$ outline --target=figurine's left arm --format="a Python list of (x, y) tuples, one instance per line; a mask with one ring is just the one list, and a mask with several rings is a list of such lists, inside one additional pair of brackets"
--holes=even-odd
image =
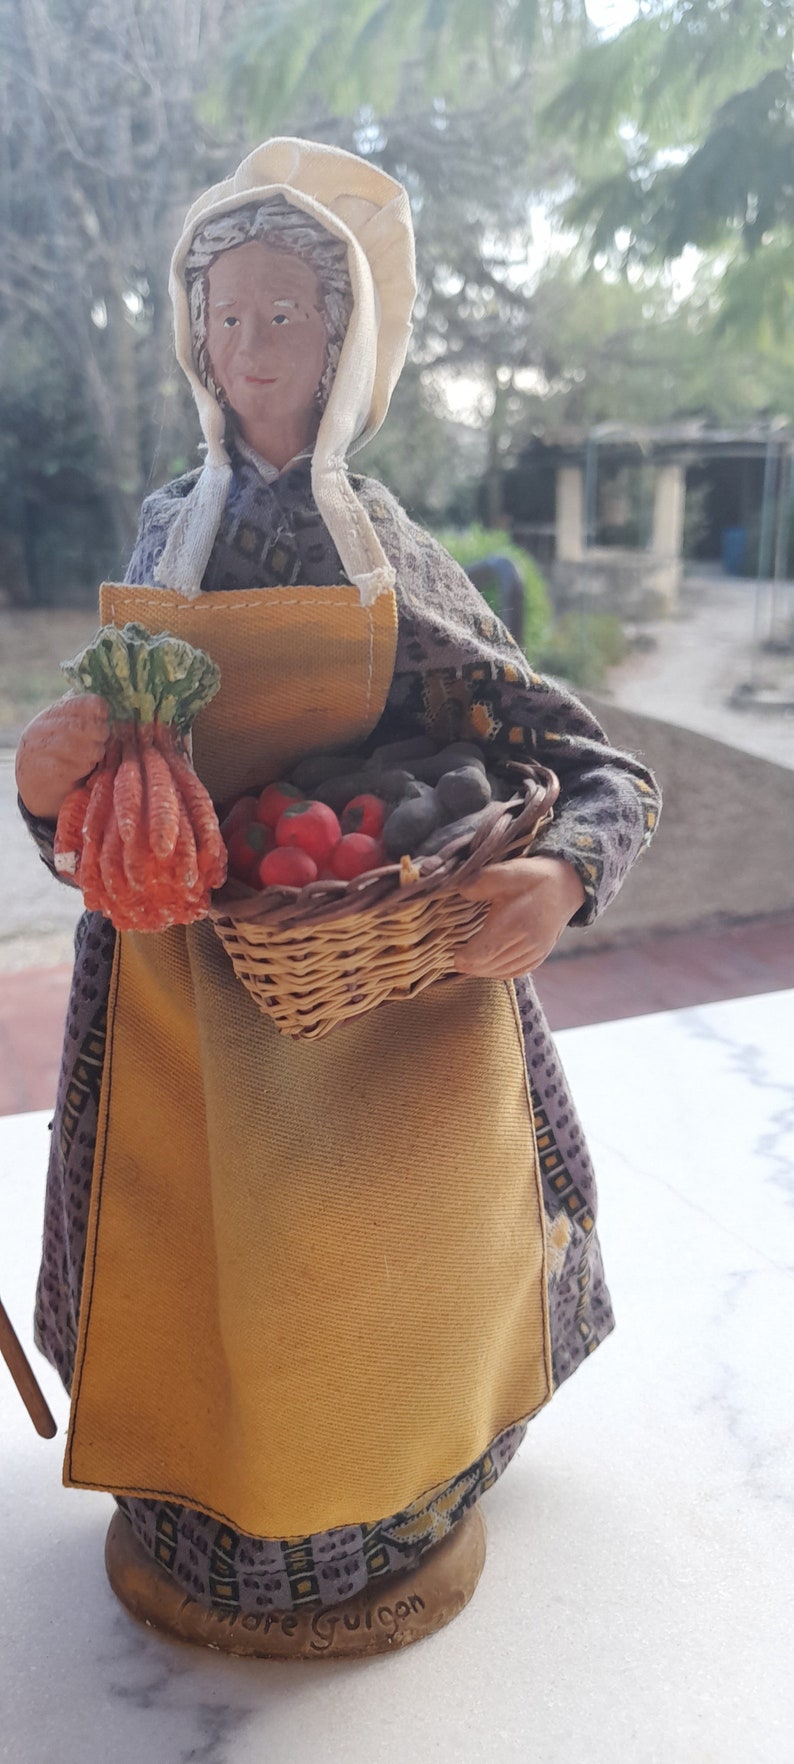
[(636, 757), (611, 747), (595, 718), (560, 682), (533, 675), (530, 688), (506, 687), (513, 729), (523, 726), (533, 755), (559, 775), (561, 790), (554, 817), (527, 858), (491, 866), (468, 891), (471, 898), (487, 900), (492, 907), (483, 929), (458, 952), (457, 967), (465, 973), (508, 979), (540, 967), (568, 925), (588, 926), (612, 901), (634, 861), (653, 836), (660, 812), (660, 793), (653, 775)]
[(653, 775), (639, 758), (611, 746), (597, 719), (562, 682), (537, 673), (462, 570), (435, 540), (408, 518), (384, 487), (363, 479), (358, 487), (395, 569), (399, 617), (397, 665), (381, 729), (381, 739), (419, 730), (447, 740), (451, 731), (493, 744), (503, 757), (538, 761), (558, 774), (561, 788), (554, 815), (527, 859), (491, 867), (476, 886), (479, 897), (491, 900), (489, 919), (460, 955), (461, 971), (514, 975), (539, 966), (567, 925), (588, 926), (616, 895), (631, 865), (653, 836), (660, 813), (660, 793)]

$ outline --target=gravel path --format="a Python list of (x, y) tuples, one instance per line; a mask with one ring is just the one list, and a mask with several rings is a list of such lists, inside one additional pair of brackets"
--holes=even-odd
[[(611, 672), (605, 696), (623, 709), (636, 711), (697, 732), (776, 763), (794, 767), (794, 654), (770, 653), (757, 645), (756, 636), (763, 640), (771, 628), (770, 591), (765, 588), (757, 604), (755, 584), (719, 577), (687, 580), (678, 617), (641, 628), (643, 636), (653, 639), (654, 647), (632, 653), (625, 663)], [(739, 709), (729, 703), (732, 692), (744, 682), (751, 682), (767, 694), (768, 708), (749, 705)], [(788, 618), (794, 617), (794, 584), (787, 584), (778, 591), (778, 629), (788, 605)]]

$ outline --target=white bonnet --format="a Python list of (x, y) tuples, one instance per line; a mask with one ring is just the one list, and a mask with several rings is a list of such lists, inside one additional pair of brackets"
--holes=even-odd
[(202, 382), (194, 362), (190, 307), (183, 266), (195, 234), (212, 219), (280, 195), (345, 243), (353, 302), (352, 314), (312, 454), (312, 487), (318, 509), (329, 530), (346, 574), (367, 604), (393, 582), (393, 573), (378, 539), (346, 476), (346, 454), (368, 441), (382, 424), (407, 351), (415, 289), (413, 229), (407, 195), (402, 186), (377, 168), (340, 149), (292, 138), (276, 138), (253, 150), (231, 178), (205, 192), (190, 209), (172, 260), (170, 279), (177, 357), (191, 384), (207, 446), (207, 458), (197, 484), (179, 511), (158, 569), (158, 582), (188, 595), (198, 594), (225, 504), (232, 470), (225, 444), (226, 416), (211, 388)]

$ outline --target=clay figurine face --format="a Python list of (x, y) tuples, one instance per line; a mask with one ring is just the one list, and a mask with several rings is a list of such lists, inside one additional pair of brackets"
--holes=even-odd
[(255, 240), (223, 252), (208, 271), (207, 348), (215, 383), (222, 389), (246, 441), (279, 470), (314, 441), (318, 419), (315, 395), (325, 366), (327, 339), (316, 272), (298, 257)]

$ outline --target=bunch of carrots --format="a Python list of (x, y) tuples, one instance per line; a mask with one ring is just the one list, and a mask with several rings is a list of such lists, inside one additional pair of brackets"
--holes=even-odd
[(205, 653), (164, 633), (153, 638), (144, 627), (131, 623), (121, 628), (105, 626), (86, 650), (63, 668), (74, 690), (100, 693), (111, 707), (112, 731), (103, 761), (90, 778), (66, 797), (58, 818), (54, 847), (56, 869), (80, 886), (88, 909), (101, 911), (120, 930), (157, 931), (205, 917), (213, 891), (226, 879), (227, 855), (213, 804), (190, 761), (190, 731), (196, 715), (219, 690), (219, 670)]

